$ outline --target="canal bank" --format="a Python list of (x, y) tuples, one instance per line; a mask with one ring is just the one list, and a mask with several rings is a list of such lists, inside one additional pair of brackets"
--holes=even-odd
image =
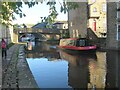
[(2, 88), (18, 88), (16, 89), (20, 88), (18, 89), (23, 88), (38, 88), (38, 87), (30, 70), (26, 60), (24, 48), (24, 45), (14, 44), (16, 45), (12, 46), (8, 51), (7, 49), (7, 58), (5, 59), (3, 59), (2, 64)]

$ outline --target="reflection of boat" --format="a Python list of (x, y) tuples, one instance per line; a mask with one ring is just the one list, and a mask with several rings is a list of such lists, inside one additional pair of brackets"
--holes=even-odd
[(60, 55), (61, 59), (67, 60), (67, 61), (76, 66), (79, 64), (76, 62), (88, 62), (90, 60), (95, 60), (96, 62), (97, 58), (96, 54), (91, 54), (85, 55), (73, 54), (75, 55), (62, 51), (64, 50), (59, 50)]
[(27, 43), (27, 44), (26, 48), (27, 46), (27, 50), (33, 50), (34, 46), (35, 46), (35, 42), (30, 41), (28, 42)]
[(70, 38), (66, 39), (62, 39), (61, 38), (60, 43), (58, 47), (59, 48), (67, 50), (77, 51), (86, 52), (95, 51), (96, 49), (96, 45), (90, 45), (90, 44), (87, 39), (83, 38), (77, 39), (79, 38)]
[(89, 66), (89, 61), (96, 61), (96, 56), (94, 53), (95, 56), (93, 57), (92, 58), (86, 55), (82, 55), (76, 54), (75, 55), (69, 54), (63, 51), (64, 50), (59, 50), (60, 54), (60, 57), (65, 60), (68, 61), (68, 85), (72, 87), (73, 88), (82, 88), (80, 89), (85, 88), (87, 88), (89, 80), (90, 80), (89, 77), (89, 68), (88, 64)]

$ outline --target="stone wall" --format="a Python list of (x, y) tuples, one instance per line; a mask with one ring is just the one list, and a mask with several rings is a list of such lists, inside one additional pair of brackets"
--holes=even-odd
[(77, 37), (81, 36), (82, 37), (86, 37), (87, 33), (87, 3), (85, 2), (78, 2), (79, 6), (80, 7), (69, 11), (68, 14), (69, 27), (70, 37)]
[(117, 10), (116, 3), (114, 2), (108, 2), (107, 5), (107, 33), (106, 44), (106, 48), (111, 49), (118, 49), (118, 45), (119, 41), (117, 39), (117, 24), (116, 26), (117, 21), (116, 23), (117, 19), (116, 21), (117, 15)]
[(17, 30), (13, 30), (12, 41), (14, 43), (18, 43), (18, 31)]
[(7, 43), (8, 45), (11, 41), (10, 30), (10, 28), (8, 28), (4, 25), (0, 24), (0, 42), (3, 37)]

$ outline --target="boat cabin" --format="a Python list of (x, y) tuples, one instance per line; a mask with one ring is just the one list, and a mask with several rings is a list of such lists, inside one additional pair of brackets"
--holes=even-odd
[(60, 46), (75, 46), (79, 47), (82, 46), (80, 47), (85, 46), (91, 45), (87, 42), (89, 41), (85, 38), (70, 38), (66, 39), (61, 39), (60, 42)]

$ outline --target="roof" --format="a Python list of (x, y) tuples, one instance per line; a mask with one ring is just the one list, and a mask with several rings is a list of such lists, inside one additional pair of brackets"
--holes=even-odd
[(47, 23), (45, 22), (41, 22), (43, 23), (39, 23), (31, 27), (34, 28), (46, 28)]
[(61, 24), (65, 24), (61, 22), (57, 22), (52, 25)]
[(86, 40), (86, 38), (64, 38), (67, 40)]

